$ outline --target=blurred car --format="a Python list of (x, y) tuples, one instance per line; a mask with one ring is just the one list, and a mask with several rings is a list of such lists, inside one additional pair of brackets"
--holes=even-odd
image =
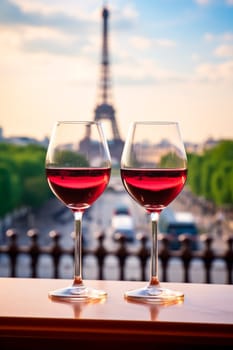
[(164, 209), (164, 214), (163, 212), (160, 214), (161, 220), (159, 224), (159, 228), (161, 233), (167, 233), (171, 238), (170, 248), (174, 250), (180, 249), (181, 245), (178, 239), (179, 235), (185, 234), (190, 235), (191, 241), (191, 249), (195, 251), (199, 249), (199, 235), (198, 228), (195, 222), (193, 215), (189, 212), (177, 212), (171, 211), (168, 207), (168, 210)]
[(171, 237), (174, 236), (174, 241), (171, 242), (171, 248), (174, 249), (179, 249), (181, 245), (177, 238), (181, 235), (184, 234), (190, 235), (191, 241), (191, 249), (194, 250), (198, 250), (198, 230), (195, 224), (193, 223), (175, 222), (177, 223), (172, 223), (168, 225), (167, 232)]
[(121, 228), (117, 228), (113, 233), (113, 239), (117, 242), (122, 235), (124, 237), (126, 242), (131, 243), (133, 243), (135, 240), (135, 231), (133, 229)]
[(129, 208), (125, 206), (118, 206), (114, 211), (111, 221), (112, 235), (113, 240), (117, 241), (120, 235), (124, 236), (126, 242), (134, 242), (136, 238), (135, 231), (134, 221), (132, 216), (131, 216)]
[(117, 206), (114, 210), (114, 215), (129, 215), (130, 217), (131, 213), (128, 207), (124, 205), (121, 205)]

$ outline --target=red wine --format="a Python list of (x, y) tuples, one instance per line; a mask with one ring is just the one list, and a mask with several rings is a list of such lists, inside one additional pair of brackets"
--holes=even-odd
[(129, 169), (121, 169), (121, 177), (124, 185), (127, 191), (135, 201), (136, 201), (145, 208), (149, 212), (159, 212), (166, 207), (169, 203), (173, 201), (181, 191), (186, 181), (187, 175), (187, 169), (142, 169), (133, 168)]
[(49, 185), (54, 194), (67, 206), (74, 211), (83, 211), (87, 208), (102, 194), (106, 187), (109, 181), (111, 169), (109, 168), (50, 168), (46, 168), (46, 174)]

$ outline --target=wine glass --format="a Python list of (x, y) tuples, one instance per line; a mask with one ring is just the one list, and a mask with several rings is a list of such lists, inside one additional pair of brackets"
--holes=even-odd
[(108, 145), (100, 122), (84, 121), (57, 121), (54, 127), (48, 147), (45, 164), (47, 181), (52, 191), (58, 199), (66, 205), (72, 212), (74, 216), (74, 232), (75, 236), (74, 259), (74, 277), (71, 285), (61, 289), (49, 292), (50, 298), (57, 298), (61, 300), (80, 301), (99, 299), (106, 297), (106, 291), (88, 287), (84, 284), (82, 276), (82, 221), (83, 213), (99, 198), (106, 188), (110, 179), (111, 169), (111, 160)]
[(150, 271), (150, 279), (148, 284), (142, 288), (125, 292), (125, 296), (127, 299), (145, 302), (150, 302), (165, 303), (179, 299), (183, 299), (184, 295), (181, 291), (173, 290), (161, 286), (158, 275), (158, 244), (157, 231), (159, 216), (161, 212), (169, 203), (173, 201), (182, 190), (185, 184), (187, 176), (187, 161), (185, 149), (180, 134), (178, 123), (174, 122), (136, 122), (131, 124), (128, 133), (124, 146), (121, 161), (121, 177), (125, 188), (129, 195), (150, 214), (152, 226), (152, 237)]

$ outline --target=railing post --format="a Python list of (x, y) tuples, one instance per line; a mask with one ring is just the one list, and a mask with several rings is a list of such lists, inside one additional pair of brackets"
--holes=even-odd
[(31, 244), (29, 248), (29, 254), (31, 257), (31, 276), (32, 278), (36, 278), (37, 276), (37, 268), (38, 260), (40, 253), (40, 248), (37, 241), (38, 241), (38, 230), (36, 229), (31, 229), (27, 232), (27, 236), (31, 239)]
[(19, 248), (17, 242), (17, 231), (13, 229), (8, 229), (6, 232), (6, 236), (10, 239), (10, 243), (8, 249), (8, 254), (10, 258), (11, 267), (10, 272), (11, 270), (10, 275), (12, 277), (16, 277), (16, 267), (17, 257), (19, 252)]
[(126, 241), (124, 235), (119, 234), (118, 238), (117, 239), (120, 244), (120, 246), (117, 250), (116, 252), (116, 256), (118, 257), (120, 269), (120, 280), (125, 280), (125, 263), (126, 259), (128, 256), (129, 255), (125, 245)]
[(213, 238), (208, 234), (202, 234), (201, 236), (201, 240), (205, 243), (205, 247), (202, 253), (202, 259), (204, 263), (205, 269), (205, 277), (206, 283), (211, 283), (211, 269), (212, 263), (215, 257), (214, 253), (211, 246), (212, 244)]
[(168, 281), (167, 274), (168, 266), (171, 255), (169, 249), (170, 239), (168, 236), (168, 235), (163, 234), (159, 234), (159, 241), (160, 241), (162, 246), (159, 252), (159, 257), (161, 261), (162, 269), (162, 281), (166, 282)]
[(183, 234), (179, 236), (179, 240), (181, 243), (181, 245), (180, 256), (183, 263), (184, 272), (184, 276), (183, 280), (185, 283), (189, 283), (190, 282), (189, 273), (190, 267), (190, 263), (192, 259), (193, 256), (192, 255), (191, 244), (192, 240), (189, 234)]
[(137, 237), (141, 244), (141, 246), (137, 254), (140, 260), (141, 270), (141, 280), (144, 281), (146, 280), (146, 267), (147, 261), (150, 255), (150, 252), (147, 246), (146, 247), (148, 240), (149, 240), (147, 235), (141, 234), (140, 233)]
[(99, 233), (96, 236), (98, 243), (98, 245), (94, 253), (97, 259), (98, 263), (98, 279), (103, 280), (104, 278), (103, 273), (104, 261), (107, 254), (107, 251), (105, 247), (104, 246), (105, 233), (103, 231)]
[(49, 237), (52, 239), (53, 243), (51, 250), (51, 253), (53, 261), (54, 274), (54, 278), (59, 278), (59, 266), (60, 258), (63, 252), (63, 250), (61, 247), (59, 242), (61, 237), (60, 233), (54, 230), (53, 230), (49, 232)]

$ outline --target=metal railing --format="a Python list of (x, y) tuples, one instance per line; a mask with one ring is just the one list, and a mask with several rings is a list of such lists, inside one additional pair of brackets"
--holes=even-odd
[[(192, 282), (190, 270), (191, 264), (194, 259), (199, 259), (202, 263), (205, 275), (205, 283), (212, 283), (212, 270), (215, 259), (220, 259), (225, 265), (225, 283), (232, 284), (233, 262), (233, 236), (225, 236), (226, 248), (222, 253), (216, 253), (212, 248), (212, 244), (213, 240), (210, 234), (201, 234), (203, 249), (194, 251), (192, 249), (192, 238), (188, 235), (181, 235), (179, 238), (180, 248), (177, 250), (170, 250), (170, 243), (171, 237), (164, 235), (159, 235), (159, 258), (161, 266), (161, 280), (165, 282), (168, 281), (168, 270), (171, 259), (175, 257), (180, 260), (182, 268), (183, 282)], [(35, 229), (31, 229), (26, 233), (30, 240), (30, 244), (26, 246), (18, 244), (16, 230), (10, 228), (6, 233), (8, 239), (8, 243), (0, 246), (0, 260), (2, 255), (8, 255), (10, 267), (9, 272), (9, 277), (17, 277), (17, 261), (20, 254), (26, 254), (30, 259), (30, 276), (34, 278), (39, 277), (37, 273), (41, 255), (47, 255), (51, 257), (53, 269), (53, 278), (60, 278), (60, 263), (63, 256), (67, 255), (73, 258), (74, 254), (73, 248), (64, 248), (60, 243), (61, 234), (53, 230), (49, 234), (51, 241), (50, 246), (41, 246), (38, 242), (39, 232)], [(104, 244), (105, 234), (102, 232), (96, 236), (97, 244), (95, 248), (91, 249), (83, 247), (82, 254), (83, 261), (86, 256), (94, 256), (97, 262), (97, 279), (101, 280), (106, 279), (104, 273), (106, 258), (110, 255), (116, 257), (118, 263), (119, 275), (119, 280), (126, 280), (126, 267), (127, 259), (133, 256), (137, 258), (139, 263), (140, 280), (146, 280), (147, 263), (150, 258), (150, 249), (147, 236), (143, 235), (139, 238), (139, 247), (135, 250), (129, 249), (123, 236), (119, 236), (119, 241), (116, 249), (112, 250), (106, 249)]]

